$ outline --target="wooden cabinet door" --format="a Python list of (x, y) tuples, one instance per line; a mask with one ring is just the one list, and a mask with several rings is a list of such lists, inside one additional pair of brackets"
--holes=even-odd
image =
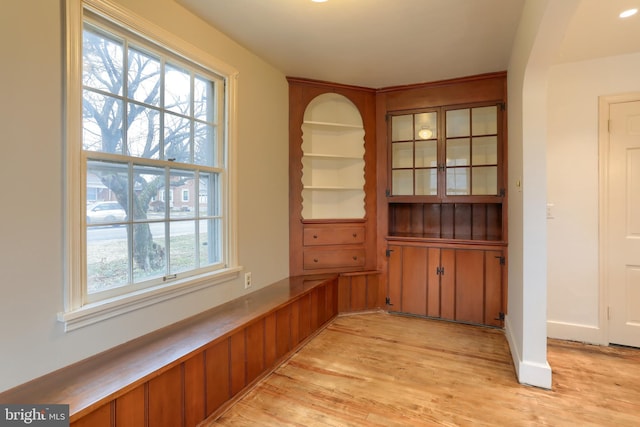
[(455, 305), (456, 307), (455, 320), (463, 322), (468, 322), (482, 324), (484, 320), (484, 263), (485, 251), (475, 250), (456, 250), (455, 277), (456, 290)]
[(401, 304), (402, 312), (416, 315), (427, 316), (427, 258), (428, 248), (422, 247), (407, 246), (403, 248), (401, 287), (402, 291)]
[(422, 246), (391, 245), (389, 249), (389, 270), (388, 283), (389, 311), (453, 320), (468, 323), (482, 324), (501, 327), (503, 323), (499, 316), (504, 310), (503, 304), (504, 299), (502, 283), (503, 270), (501, 262), (503, 250), (465, 249), (442, 248)]
[(402, 255), (403, 247), (398, 245), (392, 245), (387, 248), (388, 260), (387, 300), (387, 309), (392, 312), (402, 312), (401, 300), (402, 290), (401, 292), (402, 264)]

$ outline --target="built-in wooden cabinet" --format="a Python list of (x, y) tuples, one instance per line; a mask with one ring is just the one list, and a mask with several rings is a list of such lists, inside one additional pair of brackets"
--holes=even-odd
[(468, 323), (502, 326), (503, 300), (503, 267), (505, 260), (502, 247), (461, 247), (455, 244), (442, 247), (432, 243), (414, 243), (398, 241), (389, 243), (388, 272), (389, 276), (388, 303), (388, 311), (445, 319)]
[(332, 272), (347, 272), (371, 270), (375, 268), (376, 223), (375, 216), (376, 199), (375, 124), (375, 90), (294, 78), (288, 78), (290, 96), (290, 275), (302, 275)]
[(455, 80), (379, 90), (377, 94), (378, 166), (378, 205), (379, 255), (379, 268), (387, 274), (387, 307), (390, 311), (501, 327), (506, 309), (506, 249), (507, 243), (506, 144), (506, 73), (495, 73)]

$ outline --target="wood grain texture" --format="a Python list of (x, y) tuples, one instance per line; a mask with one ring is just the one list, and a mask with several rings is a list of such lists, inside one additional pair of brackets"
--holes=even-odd
[(69, 404), (72, 423), (77, 420), (142, 384), (162, 371), (183, 362), (215, 341), (240, 329), (255, 319), (266, 316), (311, 292), (316, 286), (321, 286), (336, 275), (320, 275), (314, 276), (286, 278), (271, 285), (192, 317), (119, 346), (75, 364), (39, 378), (7, 391), (0, 393), (0, 403), (20, 403)]
[(548, 358), (554, 373), (552, 391), (520, 385), (516, 379), (507, 342), (501, 330), (432, 320), (375, 313), (359, 315), (339, 317), (310, 342), (217, 419), (206, 420), (201, 426), (419, 426), (436, 425), (459, 426), (638, 426), (640, 420), (640, 350), (600, 347), (550, 340)]

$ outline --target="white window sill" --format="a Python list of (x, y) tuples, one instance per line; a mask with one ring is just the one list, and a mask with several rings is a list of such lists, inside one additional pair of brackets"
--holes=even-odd
[(234, 267), (217, 271), (214, 273), (172, 284), (150, 288), (142, 290), (96, 303), (88, 304), (82, 307), (58, 314), (58, 320), (64, 323), (66, 333), (71, 331), (109, 319), (129, 312), (196, 291), (217, 285), (237, 278), (243, 267)]

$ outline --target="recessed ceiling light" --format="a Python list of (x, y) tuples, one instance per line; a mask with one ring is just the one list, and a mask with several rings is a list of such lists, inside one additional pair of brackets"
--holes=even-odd
[(622, 12), (619, 16), (621, 18), (626, 18), (635, 15), (638, 11), (638, 9), (637, 8), (633, 8)]

